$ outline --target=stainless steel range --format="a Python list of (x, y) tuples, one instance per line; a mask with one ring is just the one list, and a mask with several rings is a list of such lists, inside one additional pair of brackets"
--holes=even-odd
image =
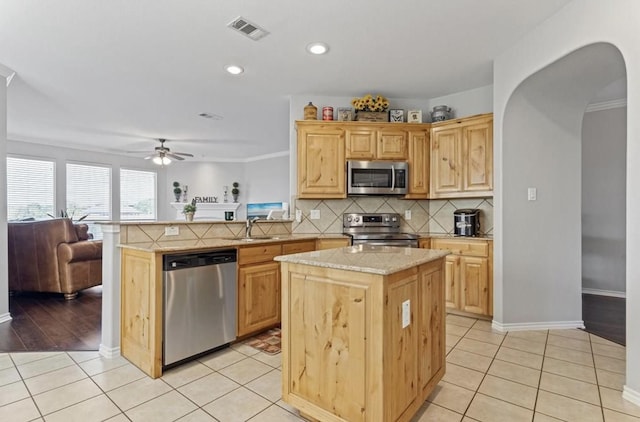
[(345, 213), (343, 216), (343, 234), (352, 236), (352, 245), (362, 244), (390, 246), (413, 247), (418, 248), (418, 235), (400, 232), (400, 224), (401, 218), (399, 214), (393, 213)]

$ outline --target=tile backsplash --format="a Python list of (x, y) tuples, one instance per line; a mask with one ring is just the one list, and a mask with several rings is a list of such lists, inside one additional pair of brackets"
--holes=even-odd
[[(453, 233), (454, 218), (453, 213), (456, 209), (465, 208), (476, 208), (480, 209), (481, 234), (488, 235), (493, 234), (493, 198), (482, 198), (439, 200), (405, 200), (394, 197), (375, 196), (351, 197), (339, 200), (307, 200), (299, 199), (294, 202), (294, 207), (302, 212), (302, 222), (293, 221), (292, 233), (342, 233), (342, 214), (351, 212), (390, 213), (398, 213), (401, 217), (401, 230), (405, 232), (426, 232), (442, 234), (449, 234)], [(320, 210), (320, 219), (311, 219), (311, 210)], [(406, 210), (411, 210), (411, 219), (407, 221), (404, 217)]]

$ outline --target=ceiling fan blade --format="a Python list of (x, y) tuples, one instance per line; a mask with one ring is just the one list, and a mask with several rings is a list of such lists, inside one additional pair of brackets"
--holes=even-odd
[(172, 154), (177, 155), (179, 155), (189, 157), (194, 157), (194, 155), (189, 153), (176, 152), (172, 152)]
[(151, 154), (153, 155), (149, 155), (143, 158), (146, 160), (151, 159), (157, 156), (156, 154)]
[(169, 157), (173, 159), (180, 160), (180, 161), (185, 159), (184, 158), (180, 156), (170, 152), (165, 152), (165, 156)]
[(149, 153), (149, 150), (145, 150), (143, 151), (140, 150), (136, 151), (125, 151), (125, 153), (133, 153), (131, 154), (140, 153)]

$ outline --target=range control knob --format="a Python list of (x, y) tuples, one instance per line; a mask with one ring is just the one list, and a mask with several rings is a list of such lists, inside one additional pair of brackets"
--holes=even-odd
[(350, 216), (348, 216), (347, 219), (348, 222), (351, 222), (352, 221), (352, 217)]
[(389, 222), (389, 217), (385, 217), (384, 220), (385, 222)]
[(360, 217), (356, 216), (355, 218), (355, 222), (358, 223), (360, 221)]
[(392, 217), (392, 222), (396, 222), (397, 221), (397, 217)]

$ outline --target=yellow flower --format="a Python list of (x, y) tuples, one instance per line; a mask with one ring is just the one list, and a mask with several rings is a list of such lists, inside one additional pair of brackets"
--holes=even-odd
[(389, 101), (384, 96), (377, 94), (375, 97), (371, 94), (367, 94), (361, 98), (356, 98), (352, 99), (351, 103), (354, 108), (358, 111), (386, 111), (389, 106)]

